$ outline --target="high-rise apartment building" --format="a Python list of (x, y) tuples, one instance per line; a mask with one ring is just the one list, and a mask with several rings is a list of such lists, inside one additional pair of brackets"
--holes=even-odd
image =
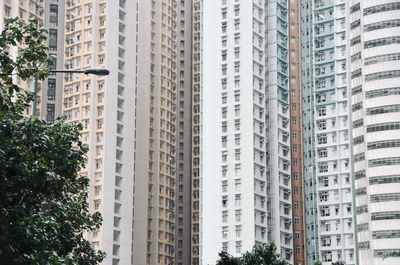
[[(328, 265), (335, 261), (344, 261), (348, 264), (398, 264), (398, 258), (382, 259), (388, 253), (400, 250), (400, 206), (400, 139), (398, 135), (400, 128), (400, 52), (400, 2), (393, 0), (303, 0), (299, 1), (287, 0), (114, 0), (4, 0), (0, 6), (0, 27), (4, 26), (4, 18), (19, 16), (25, 20), (33, 18), (49, 30), (49, 53), (56, 56), (55, 69), (83, 69), (91, 67), (105, 67), (111, 72), (107, 78), (80, 74), (51, 75), (38, 85), (37, 113), (50, 124), (62, 113), (70, 123), (83, 123), (82, 140), (90, 146), (87, 163), (81, 173), (90, 177), (89, 203), (91, 212), (101, 211), (104, 220), (101, 229), (86, 235), (95, 248), (108, 252), (103, 264), (214, 265), (221, 249), (238, 257), (256, 244), (274, 240), (282, 256), (294, 265), (313, 264), (317, 259)], [(15, 79), (23, 89), (33, 90), (34, 80), (23, 81)], [(16, 57), (16, 49), (9, 52)]]
[[(48, 38), (47, 42), (49, 49), (49, 54), (54, 56), (57, 60), (51, 68), (64, 69), (63, 59), (64, 49), (63, 50), (64, 20), (64, 1), (48, 0), (47, 1), (41, 0), (5, 0), (0, 6), (0, 28), (4, 28), (4, 23), (6, 18), (20, 17), (23, 21), (36, 20), (39, 27), (45, 27), (48, 31)], [(60, 116), (62, 103), (62, 86), (63, 76), (52, 74), (47, 80), (37, 82), (37, 88), (38, 96), (36, 102), (36, 114), (49, 123), (53, 123), (56, 117)], [(21, 80), (16, 76), (16, 82), (23, 90), (34, 91), (34, 80), (32, 79), (25, 81)], [(17, 49), (12, 47), (9, 52), (13, 56), (17, 55)], [(27, 110), (26, 115), (33, 114), (32, 105)]]
[(191, 130), (192, 138), (191, 145), (192, 147), (191, 160), (191, 229), (190, 233), (191, 239), (191, 259), (190, 264), (195, 265), (200, 265), (200, 194), (201, 192), (200, 187), (201, 149), (200, 151), (201, 143), (201, 92), (201, 55), (201, 41), (202, 37), (201, 32), (202, 25), (201, 24), (201, 0), (193, 0), (192, 3), (192, 66), (192, 81), (191, 79), (192, 88), (191, 113), (192, 111)]
[(132, 264), (133, 247), (132, 249), (134, 203), (133, 198), (134, 181), (135, 133), (135, 124), (136, 56), (135, 44), (137, 39), (136, 28), (136, 4), (132, 1), (121, 0), (113, 2), (104, 0), (92, 0), (88, 1), (66, 0), (65, 5), (65, 50), (64, 63), (66, 69), (83, 69), (91, 67), (103, 67), (110, 70), (110, 74), (107, 78), (80, 74), (64, 74), (63, 105), (63, 114), (69, 122), (78, 122), (83, 124), (82, 140), (89, 145), (89, 149), (86, 166), (80, 172), (90, 177), (89, 201), (90, 211), (94, 212), (99, 211), (103, 217), (103, 224), (99, 230), (86, 235), (95, 248), (106, 252), (107, 256), (102, 264)]
[[(290, 105), (289, 92), (289, 36), (288, 1), (277, 0), (275, 1), (253, 1), (254, 5), (260, 5), (253, 8), (253, 63), (254, 105), (253, 112), (254, 120), (253, 125), (257, 134), (263, 131), (266, 133), (266, 174), (267, 204), (268, 240), (274, 240), (279, 252), (286, 260), (293, 262), (293, 233), (291, 184), (290, 111), (296, 112), (299, 107), (294, 101)], [(259, 140), (259, 147), (255, 136), (254, 145), (254, 156), (256, 161), (257, 155), (260, 154), (260, 161), (263, 161), (263, 153), (262, 146), (264, 142), (262, 136)], [(266, 107), (264, 110), (261, 101), (262, 92), (265, 92)], [(264, 7), (265, 21), (260, 16), (262, 11)], [(262, 42), (264, 38), (266, 50), (264, 52)], [(266, 120), (265, 126), (263, 121), (264, 115)], [(262, 59), (263, 54), (265, 61), (264, 65)]]
[(224, 250), (236, 256), (252, 248), (255, 244), (274, 240), (281, 254), (289, 261), (293, 260), (290, 158), (288, 75), (288, 16), (287, 1), (226, 1), (204, 1), (202, 7), (202, 35), (202, 112), (201, 189), (201, 264), (215, 264), (219, 251)]
[(347, 265), (356, 263), (353, 209), (351, 162), (349, 100), (347, 82), (347, 41), (346, 15), (348, 11), (347, 2), (339, 0), (331, 1), (317, 0), (319, 1), (302, 1), (301, 5), (302, 13), (302, 76), (304, 147), (304, 182), (306, 213), (307, 263), (312, 264), (314, 260), (321, 260), (323, 264), (330, 264), (334, 261), (345, 261)]
[[(33, 20), (37, 21), (38, 28), (44, 26), (45, 22), (45, 15), (44, 11), (45, 7), (45, 2), (42, 0), (23, 0), (19, 1), (11, 0), (3, 0), (0, 5), (0, 29), (4, 29), (5, 24), (5, 20), (11, 18), (20, 17), (23, 21), (28, 22), (29, 20)], [(14, 78), (14, 83), (19, 86), (22, 90), (27, 91), (34, 91), (35, 82), (33, 78), (25, 81), (16, 76)], [(37, 103), (36, 114), (41, 115), (42, 106), (41, 104), (41, 96), (44, 90), (42, 88), (42, 82), (37, 82), (38, 97), (35, 103)], [(18, 47), (10, 47), (8, 51), (11, 57), (16, 58), (18, 54)], [(26, 115), (30, 115), (33, 114), (33, 103), (26, 110)]]
[[(175, 234), (177, 216), (176, 197), (177, 174), (176, 161), (177, 152), (176, 127), (178, 110), (177, 103), (178, 94), (177, 81), (178, 44), (177, 40), (179, 19), (177, 2), (169, 0), (151, 1), (134, 1), (137, 8), (136, 18), (137, 30), (137, 39), (136, 50), (137, 54), (136, 77), (137, 102), (136, 106), (135, 171), (135, 191), (134, 196), (135, 204), (134, 209), (133, 264), (174, 264), (175, 260), (176, 232)], [(183, 76), (178, 79), (188, 86), (187, 81), (190, 71), (186, 73), (179, 67), (183, 72)], [(187, 121), (191, 119), (189, 113), (185, 113), (190, 117), (180, 119), (183, 123), (184, 128), (188, 127)], [(181, 52), (190, 49), (190, 44), (180, 47)], [(185, 169), (179, 169), (180, 174), (184, 174)], [(189, 19), (183, 16), (182, 20)], [(183, 215), (179, 214), (178, 220)], [(180, 224), (178, 229), (183, 229)], [(184, 143), (183, 137), (180, 142)], [(184, 14), (185, 10), (181, 10)]]
[(301, 67), (300, 24), (301, 20), (300, 13), (300, 1), (289, 1), (289, 66), (289, 80), (290, 114), (290, 134), (291, 156), (292, 201), (293, 207), (292, 211), (293, 221), (293, 250), (294, 248), (293, 264), (297, 265), (304, 264), (306, 260), (305, 245), (305, 226), (304, 209), (303, 170), (303, 162), (302, 114), (301, 73)]
[(313, 87), (313, 39), (312, 34), (313, 30), (313, 26), (311, 22), (312, 16), (312, 8), (311, 1), (305, 0), (301, 2), (301, 86), (302, 100), (302, 111), (303, 115), (302, 120), (303, 146), (302, 144), (303, 154), (303, 187), (304, 195), (303, 200), (305, 211), (304, 219), (306, 228), (305, 230), (306, 250), (306, 258), (307, 264), (311, 264), (315, 260), (319, 258), (318, 231), (316, 228), (318, 227), (317, 204), (315, 175), (316, 177), (316, 162), (314, 158), (315, 153), (314, 118), (314, 107), (315, 101)]
[[(48, 31), (48, 37), (47, 41), (50, 55), (54, 56), (55, 60), (54, 64), (52, 65), (52, 69), (56, 69), (61, 70), (65, 68), (64, 61), (64, 36), (65, 2), (56, 0), (46, 0), (44, 3), (44, 25)], [(50, 124), (54, 122), (55, 119), (61, 115), (62, 111), (63, 83), (64, 78), (62, 74), (51, 74), (42, 84), (42, 93), (40, 93), (40, 107), (41, 111), (40, 116)]]
[(191, 189), (192, 159), (192, 96), (192, 16), (192, 0), (180, 0), (176, 2), (178, 6), (177, 13), (177, 28), (176, 32), (177, 40), (177, 107), (176, 149), (177, 168), (176, 181), (176, 205), (175, 209), (176, 213), (175, 244), (175, 260), (174, 264), (178, 265), (191, 264), (191, 228), (192, 220), (191, 201), (192, 193)]
[(359, 264), (367, 265), (378, 264), (400, 264), (400, 258), (382, 258), (387, 254), (394, 251), (400, 251), (400, 165), (400, 85), (400, 1), (363, 1), (355, 0), (351, 1), (349, 21), (350, 43), (349, 69), (351, 89), (352, 119), (355, 195), (356, 202), (358, 249)]

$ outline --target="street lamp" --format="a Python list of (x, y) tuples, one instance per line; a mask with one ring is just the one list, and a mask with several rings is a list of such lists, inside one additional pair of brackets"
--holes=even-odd
[(110, 71), (108, 69), (102, 68), (87, 68), (89, 69), (79, 70), (50, 70), (50, 73), (82, 73), (87, 75), (90, 74), (101, 76), (104, 76), (109, 75)]
[[(93, 75), (101, 76), (105, 76), (109, 75), (110, 71), (108, 69), (102, 68), (86, 68), (88, 69), (80, 70), (49, 70), (50, 73), (82, 73), (86, 75), (92, 74)], [(38, 80), (36, 76), (34, 79), (34, 90), (35, 98), (33, 101), (32, 107), (33, 115), (36, 116), (37, 107), (36, 104), (36, 95), (38, 88)]]

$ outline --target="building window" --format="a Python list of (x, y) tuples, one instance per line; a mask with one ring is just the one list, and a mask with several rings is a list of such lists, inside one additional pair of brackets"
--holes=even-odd
[(223, 223), (227, 223), (228, 219), (228, 211), (223, 211), (222, 214), (222, 221)]
[(400, 25), (400, 20), (398, 19), (393, 19), (395, 20), (391, 20), (381, 21), (365, 25), (364, 27), (364, 31), (367, 32), (368, 32), (381, 29), (396, 27), (399, 27)]
[(58, 22), (58, 5), (51, 4), (50, 7), (50, 15), (49, 19), (51, 23), (55, 26), (57, 26)]
[(241, 195), (240, 194), (236, 194), (235, 197), (235, 205), (236, 207), (240, 207), (241, 205)]
[(367, 127), (367, 133), (372, 132), (384, 131), (389, 130), (399, 130), (400, 128), (400, 122), (390, 122), (388, 123), (384, 123), (369, 125)]
[(235, 5), (234, 8), (234, 12), (235, 16), (238, 16), (240, 12), (240, 5)]
[(390, 53), (392, 54), (387, 54), (374, 56), (370, 57), (364, 59), (364, 65), (371, 65), (383, 62), (392, 61), (396, 61), (400, 60), (400, 53)]
[(400, 230), (381, 230), (379, 231), (373, 231), (372, 234), (372, 238), (375, 239), (385, 239), (396, 238), (400, 238)]
[(361, 232), (362, 231), (368, 231), (369, 229), (369, 224), (367, 223), (361, 223), (363, 224), (358, 224), (357, 227), (357, 231)]
[(241, 187), (241, 180), (239, 179), (235, 179), (235, 189), (236, 193), (238, 191), (240, 191)]
[(222, 237), (223, 239), (227, 239), (228, 237), (228, 227), (227, 226), (223, 226), (222, 229)]
[(363, 119), (362, 118), (354, 121), (353, 122), (353, 128), (358, 128), (362, 126), (363, 126)]
[(364, 143), (364, 137), (362, 134), (361, 136), (355, 137), (353, 140), (353, 144), (356, 145), (363, 143)]
[(236, 241), (236, 253), (241, 253), (241, 241)]
[(352, 39), (351, 39), (350, 43), (352, 47), (353, 46), (357, 44), (361, 43), (361, 38), (362, 37), (358, 36)]
[(365, 156), (364, 151), (363, 153), (357, 154), (354, 156), (354, 162), (358, 162), (363, 161), (365, 160)]
[(370, 196), (370, 202), (373, 203), (385, 202), (394, 201), (400, 201), (400, 193), (387, 193), (385, 194), (375, 194)]
[(227, 252), (228, 250), (228, 242), (223, 242), (222, 245), (222, 251)]
[(235, 220), (236, 222), (240, 222), (241, 220), (241, 210), (236, 210), (235, 213)]
[(54, 123), (55, 115), (55, 104), (47, 104), (47, 110), (46, 121), (49, 123)]
[(53, 51), (57, 50), (57, 42), (58, 36), (57, 36), (58, 34), (56, 29), (49, 29), (49, 49)]
[(393, 37), (389, 37), (377, 39), (372, 40), (364, 42), (364, 49), (365, 49), (382, 46), (395, 44), (399, 44), (400, 42), (400, 36), (391, 36)]
[(228, 203), (228, 196), (224, 195), (226, 196), (222, 196), (222, 207), (225, 208), (227, 207)]
[(369, 180), (369, 185), (389, 184), (392, 183), (400, 183), (400, 175), (384, 175), (382, 176), (378, 176), (370, 177)]
[(235, 228), (236, 238), (240, 238), (241, 236), (241, 225), (236, 225)]
[(224, 35), (227, 31), (227, 22), (222, 22), (221, 27), (222, 33), (224, 33)]
[(368, 91), (365, 94), (366, 98), (371, 98), (388, 96), (395, 95), (400, 95), (400, 87), (392, 87), (390, 88), (386, 88), (374, 90)]
[(400, 218), (400, 211), (386, 211), (384, 212), (377, 212), (371, 213), (371, 219), (372, 221), (385, 220), (399, 220)]
[(396, 112), (400, 112), (400, 105), (396, 104), (397, 105), (390, 105), (382, 106), (371, 108), (367, 108), (366, 110), (366, 114), (369, 115), (374, 115), (388, 113)]
[(400, 70), (394, 70), (390, 71), (386, 71), (369, 74), (368, 73), (365, 77), (365, 80), (366, 82), (378, 80), (387, 79), (396, 78), (400, 77)]
[(241, 165), (239, 164), (235, 164), (235, 176), (240, 176), (241, 172)]
[(222, 192), (227, 192), (228, 185), (228, 181), (227, 180), (223, 180), (222, 183)]
[(240, 157), (241, 153), (240, 154), (240, 149), (236, 149), (235, 152), (235, 159), (236, 161), (240, 161)]
[(363, 15), (365, 16), (377, 13), (390, 11), (395, 10), (399, 10), (400, 8), (400, 2), (393, 2), (391, 3), (387, 3), (370, 7), (364, 9), (363, 11)]

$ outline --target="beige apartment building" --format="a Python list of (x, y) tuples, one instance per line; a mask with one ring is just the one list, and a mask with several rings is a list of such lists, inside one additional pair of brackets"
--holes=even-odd
[(90, 146), (86, 166), (81, 173), (90, 177), (89, 203), (91, 212), (100, 211), (103, 217), (103, 225), (99, 230), (87, 235), (95, 248), (106, 252), (107, 256), (102, 264), (131, 264), (133, 257), (132, 240), (134, 227), (133, 222), (134, 203), (133, 199), (134, 177), (135, 98), (136, 80), (135, 70), (136, 64), (136, 52), (134, 46), (136, 42), (136, 5), (135, 1), (77, 0), (66, 0), (65, 5), (65, 53), (64, 64), (66, 69), (83, 69), (93, 67), (103, 67), (110, 70), (110, 74), (107, 78), (89, 75), (77, 74), (65, 74), (64, 79), (63, 102), (63, 114), (66, 118), (67, 122), (83, 124), (82, 140)]
[[(4, 29), (6, 19), (13, 18), (19, 16), (22, 20), (27, 21), (33, 19), (37, 20), (39, 26), (43, 26), (45, 18), (44, 17), (44, 0), (3, 0), (0, 6), (0, 29)], [(19, 78), (20, 77), (15, 77), (14, 83), (18, 85), (22, 90), (29, 91), (33, 91), (34, 83), (33, 79), (24, 81)], [(13, 57), (17, 57), (18, 51), (17, 47), (11, 47), (9, 50), (9, 54)], [(26, 114), (28, 115), (32, 114), (32, 106), (26, 109)], [(39, 95), (42, 91), (42, 85), (40, 82), (38, 85), (38, 89)], [(37, 111), (36, 113), (41, 114), (41, 107), (38, 103)], [(36, 102), (40, 103), (40, 96)]]
[[(81, 75), (65, 75), (63, 113), (69, 122), (81, 122), (84, 126), (83, 139), (90, 147), (87, 166), (81, 171), (92, 179), (89, 199), (91, 210), (101, 212), (104, 220), (101, 229), (89, 236), (94, 246), (107, 252), (107, 258), (102, 264), (189, 264), (191, 255), (191, 181), (192, 125), (191, 106), (192, 69), (191, 62), (192, 40), (192, 3), (188, 1), (156, 0), (150, 1), (132, 1), (120, 0), (115, 3), (103, 0), (66, 0), (65, 27), (65, 64), (68, 69), (83, 69), (87, 67), (105, 67), (111, 72), (107, 78)], [(200, 121), (197, 116), (197, 128)]]
[(159, 1), (136, 1), (137, 11), (136, 17), (138, 39), (137, 44), (137, 63), (136, 74), (137, 78), (136, 89), (137, 94), (136, 117), (136, 140), (135, 144), (136, 154), (135, 166), (134, 223), (133, 248), (134, 253), (133, 264), (174, 264), (175, 254), (176, 204), (176, 165), (177, 81), (177, 5), (175, 1), (161, 0)]
[(192, 133), (192, 99), (193, 95), (192, 90), (192, 31), (192, 22), (193, 18), (192, 11), (193, 0), (181, 0), (176, 2), (178, 7), (177, 14), (177, 48), (177, 124), (177, 146), (176, 155), (177, 159), (176, 194), (176, 201), (175, 258), (175, 265), (181, 265), (190, 264), (191, 254), (191, 233), (190, 233), (192, 221), (191, 216), (191, 183)]
[[(37, 20), (39, 27), (45, 26), (48, 31), (48, 36), (47, 43), (49, 47), (49, 53), (57, 58), (55, 63), (52, 66), (53, 69), (63, 69), (63, 57), (64, 51), (63, 47), (64, 23), (64, 1), (52, 0), (3, 0), (0, 6), (0, 28), (3, 29), (7, 18), (19, 17), (25, 21), (32, 20)], [(62, 76), (53, 74), (50, 77), (42, 82), (38, 82), (37, 89), (38, 93), (36, 114), (41, 117), (49, 123), (53, 123), (56, 117), (60, 116), (61, 112), (62, 90)], [(23, 89), (29, 91), (34, 91), (34, 79), (24, 81), (15, 76), (15, 82)], [(10, 48), (10, 55), (17, 56), (17, 48)], [(27, 115), (33, 114), (32, 104), (26, 111)]]
[[(106, 68), (111, 71), (108, 77), (79, 74), (52, 74), (44, 81), (38, 84), (37, 114), (50, 124), (62, 114), (71, 123), (83, 124), (82, 139), (89, 147), (87, 162), (81, 173), (90, 177), (89, 203), (91, 212), (100, 212), (103, 217), (103, 225), (99, 230), (86, 235), (96, 249), (101, 249), (108, 254), (102, 264), (199, 264), (200, 222), (200, 71), (201, 49), (200, 0), (154, 0), (148, 1), (132, 0), (4, 0), (0, 7), (2, 28), (5, 18), (19, 16), (26, 20), (34, 18), (49, 31), (48, 43), (49, 53), (57, 57), (52, 69), (63, 70), (81, 70), (94, 67)], [(33, 80), (23, 83), (17, 80), (22, 88), (33, 91)], [(32, 107), (26, 113), (32, 115)]]

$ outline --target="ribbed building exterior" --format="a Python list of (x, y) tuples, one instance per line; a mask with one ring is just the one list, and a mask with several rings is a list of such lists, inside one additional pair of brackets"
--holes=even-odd
[(252, 248), (254, 244), (274, 240), (278, 247), (278, 251), (287, 259), (293, 263), (292, 206), (290, 167), (290, 119), (288, 84), (288, 1), (208, 1), (203, 1), (202, 11), (203, 27), (202, 52), (202, 86), (201, 97), (202, 101), (201, 184), (201, 242), (200, 258), (201, 264), (215, 264), (219, 251), (223, 250), (237, 256)]
[[(57, 39), (59, 33), (62, 37), (63, 21), (63, 16), (58, 16), (58, 14), (48, 12), (49, 6), (51, 1), (27, 0), (22, 1), (8, 0), (3, 0), (0, 5), (0, 29), (4, 29), (5, 20), (9, 18), (20, 17), (23, 21), (36, 20), (39, 27), (45, 26), (47, 29), (51, 28), (48, 40), (49, 49), (51, 54), (62, 58), (63, 52), (62, 46), (63, 38)], [(38, 96), (36, 100), (36, 114), (40, 116), (51, 124), (54, 120), (54, 116), (59, 116), (61, 111), (62, 83), (62, 77), (51, 77), (50, 81), (46, 80), (42, 82), (37, 82), (37, 88)], [(23, 81), (19, 77), (15, 77), (15, 83), (23, 90), (34, 92), (34, 79)], [(9, 52), (12, 57), (16, 57), (18, 53), (17, 47), (10, 47)], [(33, 114), (33, 103), (26, 109), (26, 114), (29, 115)], [(63, 6), (63, 4), (56, 4), (52, 3), (54, 7)], [(56, 78), (59, 81), (57, 86), (57, 82), (53, 82)], [(52, 24), (49, 20), (53, 20)], [(62, 64), (62, 60), (58, 62)]]
[[(65, 2), (56, 0), (48, 0), (44, 2), (44, 25), (48, 31), (48, 39), (47, 39), (49, 50), (49, 54), (55, 57), (55, 61), (51, 69), (65, 69), (64, 60), (64, 38)], [(51, 74), (42, 84), (42, 90), (40, 94), (39, 108), (41, 109), (40, 116), (50, 124), (54, 122), (56, 118), (61, 116), (62, 112), (63, 84), (64, 75), (60, 74)]]
[(301, 24), (301, 16), (300, 1), (289, 1), (289, 76), (289, 80), (290, 114), (290, 134), (291, 156), (292, 201), (293, 207), (292, 211), (293, 229), (293, 247), (294, 251), (293, 260), (293, 264), (297, 265), (304, 264), (306, 260), (305, 245), (305, 224), (303, 177), (303, 159), (302, 106), (301, 79), (301, 44), (300, 40), (301, 34), (300, 28)]
[(133, 248), (133, 264), (175, 264), (176, 230), (177, 209), (176, 204), (177, 188), (177, 131), (176, 127), (178, 110), (177, 104), (178, 94), (177, 76), (178, 44), (178, 22), (178, 2), (169, 0), (159, 1), (136, 1), (137, 11), (136, 15), (138, 32), (136, 76), (137, 80), (136, 88), (137, 98), (136, 110), (135, 167), (135, 189), (134, 198), (135, 202)]
[[(4, 29), (4, 23), (7, 18), (19, 17), (26, 22), (32, 19), (37, 21), (39, 27), (45, 27), (48, 31), (48, 38), (47, 42), (49, 49), (49, 54), (54, 56), (57, 59), (52, 68), (62, 69), (64, 66), (63, 62), (64, 48), (64, 1), (59, 2), (55, 0), (42, 1), (28, 0), (21, 1), (5, 0), (0, 5), (0, 28)], [(62, 103), (63, 75), (52, 75), (44, 81), (39, 81), (37, 87), (38, 96), (36, 102), (36, 114), (46, 121), (50, 124), (54, 122), (55, 118), (61, 116)], [(16, 82), (18, 86), (27, 91), (34, 91), (34, 79), (24, 81), (16, 77)], [(17, 56), (17, 49), (11, 48), (9, 53), (13, 56)], [(33, 114), (33, 106), (31, 105), (27, 110), (26, 114), (29, 115)]]
[[(274, 1), (254, 1), (264, 9), (265, 17), (264, 24), (255, 22), (260, 18), (260, 9), (254, 8), (253, 12), (253, 72), (254, 96), (253, 109), (255, 136), (263, 130), (266, 134), (265, 142), (266, 146), (266, 177), (268, 240), (273, 240), (278, 248), (278, 252), (289, 262), (293, 263), (293, 235), (291, 183), (291, 178), (290, 111), (296, 111), (298, 106), (295, 102), (290, 105), (289, 88), (289, 22), (288, 1), (284, 0)], [(261, 157), (259, 161), (263, 162), (263, 137), (260, 133), (259, 143), (255, 137), (254, 144), (254, 158)], [(266, 107), (260, 102), (260, 97), (264, 91)], [(258, 166), (263, 177), (263, 166), (261, 162)], [(261, 188), (261, 195), (258, 199), (263, 202), (263, 191)], [(265, 38), (265, 51), (261, 42)], [(265, 65), (263, 65), (261, 58), (264, 54)], [(256, 193), (258, 184), (255, 180), (255, 187)], [(262, 221), (263, 212), (259, 212), (260, 216)], [(264, 114), (266, 121), (265, 125), (263, 122)], [(257, 165), (255, 165), (255, 172), (257, 172)], [(258, 217), (256, 213), (256, 222)]]
[(0, 17), (1, 15), (0, 24), (2, 30), (4, 26), (5, 19), (17, 17), (18, 15), (22, 20), (27, 21), (31, 19), (37, 20), (39, 26), (44, 26), (44, 10), (45, 4), (44, 0), (24, 0), (20, 1), (10, 0), (3, 0), (0, 6)]
[(78, 122), (83, 124), (82, 140), (90, 146), (86, 165), (80, 173), (90, 177), (89, 202), (91, 212), (99, 211), (103, 217), (103, 225), (99, 230), (87, 235), (95, 248), (106, 252), (107, 256), (102, 264), (132, 264), (133, 213), (134, 163), (135, 115), (136, 53), (132, 46), (136, 41), (135, 27), (136, 13), (136, 5), (131, 1), (122, 0), (112, 4), (105, 0), (80, 1), (68, 0), (65, 4), (65, 50), (64, 63), (65, 69), (83, 69), (91, 67), (101, 67), (108, 68), (111, 72), (108, 77), (97, 77), (92, 75), (74, 74), (64, 74), (63, 105), (63, 114), (68, 122)]
[(191, 145), (192, 149), (191, 158), (191, 199), (190, 203), (191, 211), (191, 231), (188, 233), (191, 238), (191, 245), (190, 254), (191, 259), (189, 264), (196, 265), (200, 265), (200, 196), (201, 192), (200, 188), (201, 156), (201, 112), (201, 72), (202, 62), (201, 41), (202, 37), (201, 32), (202, 26), (201, 22), (202, 18), (201, 14), (202, 6), (202, 0), (192, 0), (192, 52), (192, 77), (191, 81), (192, 87), (191, 113), (192, 117), (191, 124), (191, 132), (192, 138)]
[(192, 115), (192, 82), (193, 74), (192, 51), (193, 17), (192, 12), (193, 4), (191, 0), (182, 0), (177, 2), (177, 62), (177, 145), (176, 155), (177, 159), (176, 194), (176, 217), (175, 240), (175, 260), (174, 264), (180, 265), (191, 264), (192, 238), (191, 234), (192, 216), (191, 206), (192, 196), (192, 133), (192, 122), (195, 122)]
[(312, 15), (311, 1), (305, 0), (301, 2), (301, 69), (302, 67), (301, 76), (302, 110), (303, 114), (302, 119), (303, 146), (302, 144), (303, 154), (303, 185), (304, 195), (303, 200), (305, 211), (304, 220), (305, 224), (306, 256), (307, 265), (311, 263), (319, 258), (318, 234), (316, 230), (318, 219), (315, 213), (317, 208), (315, 177), (316, 173), (316, 163), (314, 157), (315, 152), (314, 119), (314, 108), (313, 106), (315, 101), (313, 89), (313, 72), (312, 68), (313, 64), (312, 58), (313, 50), (313, 37), (312, 39), (313, 26), (310, 22)]
[(347, 1), (336, 0), (330, 1), (318, 0), (316, 1), (301, 1), (302, 14), (302, 73), (304, 158), (304, 182), (306, 213), (306, 220), (307, 264), (313, 264), (314, 260), (319, 260), (324, 264), (330, 264), (336, 261), (344, 261), (348, 264), (356, 264), (353, 199), (351, 165), (351, 138), (349, 110), (348, 80), (347, 71), (348, 35), (346, 18), (348, 10)]
[[(107, 77), (79, 74), (52, 74), (38, 85), (37, 114), (50, 124), (62, 114), (67, 122), (83, 124), (82, 141), (89, 145), (88, 160), (81, 173), (90, 177), (89, 201), (90, 211), (102, 213), (104, 223), (99, 230), (85, 235), (95, 247), (108, 254), (102, 264), (113, 265), (204, 265), (215, 264), (221, 250), (238, 257), (257, 244), (274, 241), (281, 256), (294, 265), (311, 265), (319, 259), (323, 265), (342, 260), (348, 265), (400, 264), (399, 258), (382, 258), (389, 253), (400, 250), (400, 4), (397, 0), (145, 0), (3, 0), (0, 5), (0, 28), (4, 28), (4, 19), (19, 16), (25, 20), (33, 18), (49, 30), (49, 53), (57, 57), (53, 69), (79, 70), (95, 67), (107, 68), (111, 73)], [(22, 89), (33, 91), (34, 80), (23, 81), (15, 77), (15, 81)], [(17, 48), (9, 50), (12, 57), (17, 55)], [(31, 105), (25, 114), (33, 114)]]
[(400, 165), (400, 76), (400, 1), (384, 1), (351, 1), (349, 22), (350, 38), (350, 55), (349, 59), (351, 86), (351, 91), (354, 164), (354, 171), (357, 224), (359, 264), (400, 264), (400, 258), (382, 258), (389, 253), (400, 250)]

